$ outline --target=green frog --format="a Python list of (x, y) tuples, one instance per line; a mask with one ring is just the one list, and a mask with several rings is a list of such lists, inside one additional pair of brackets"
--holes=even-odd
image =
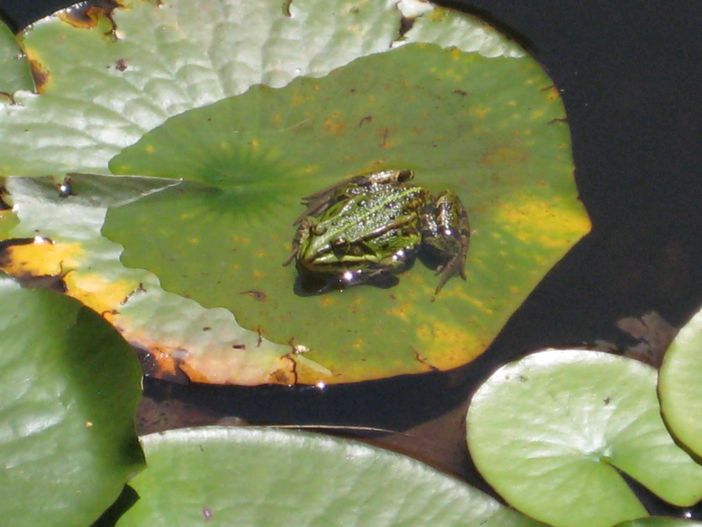
[(440, 276), (435, 291), (436, 295), (453, 275), (458, 275), (465, 280), (465, 265), (470, 236), (470, 229), (466, 211), (458, 196), (447, 190), (435, 197), (423, 187), (412, 183), (414, 171), (405, 170), (388, 170), (355, 176), (304, 198), (302, 204), (307, 208), (293, 223), (298, 227), (292, 243), (292, 252), (284, 264), (289, 264), (294, 258), (300, 275), (313, 275), (330, 278), (342, 287), (349, 285), (372, 282), (379, 278), (404, 271), (419, 253), (438, 263), (437, 272)]

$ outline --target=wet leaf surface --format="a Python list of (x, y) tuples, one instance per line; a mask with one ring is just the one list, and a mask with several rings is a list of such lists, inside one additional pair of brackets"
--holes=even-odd
[(21, 289), (11, 279), (1, 278), (0, 284), (0, 337), (2, 341), (1, 368), (3, 373), (0, 402), (0, 420), (3, 424), (0, 439), (0, 457), (3, 461), (3, 469), (0, 473), (0, 515), (8, 525), (64, 526), (89, 525), (119, 495), (126, 480), (142, 468), (142, 454), (135, 435), (133, 421), (140, 394), (141, 371), (131, 349), (115, 330), (94, 313), (73, 300), (52, 292)]
[(702, 387), (699, 380), (702, 375), (702, 315), (698, 312), (681, 330), (664, 356), (659, 382), (659, 393), (664, 419), (677, 439), (698, 456), (702, 456), (702, 423), (700, 419), (702, 412)]
[(556, 526), (608, 527), (614, 523), (645, 516), (646, 511), (617, 471), (624, 472), (668, 502), (681, 506), (693, 505), (702, 497), (702, 468), (674, 443), (661, 418), (656, 392), (656, 370), (635, 360), (587, 350), (550, 350), (533, 354), (499, 369), (474, 395), (467, 415), (467, 436), (471, 456), (483, 476), (510, 504), (532, 516)]
[(136, 525), (199, 525), (208, 521), (215, 525), (352, 525), (360, 523), (377, 526), (423, 525), (434, 522), (438, 525), (532, 526), (539, 524), (499, 504), (487, 495), (408, 458), (358, 443), (308, 434), (260, 429), (225, 428), (212, 427), (180, 430), (146, 436), (142, 439), (149, 468), (133, 480), (133, 486), (140, 496), (139, 502), (117, 523), (121, 527)]

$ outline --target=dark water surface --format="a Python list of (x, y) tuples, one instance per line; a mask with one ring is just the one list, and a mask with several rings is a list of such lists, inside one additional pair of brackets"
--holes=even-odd
[[(697, 0), (658, 1), (548, 0), (471, 0), (449, 4), (484, 16), (521, 42), (542, 63), (562, 93), (572, 133), (578, 188), (594, 224), (593, 230), (546, 277), (509, 322), (488, 351), (472, 364), (448, 374), (433, 374), (317, 390), (277, 387), (249, 388), (182, 385), (148, 379), (139, 427), (144, 431), (217, 422), (265, 424), (342, 425), (400, 431), (390, 436), (358, 428), (346, 432), (410, 454), (487, 489), (467, 457), (463, 424), (467, 398), (496, 367), (539, 348), (600, 344), (623, 350), (635, 348), (638, 354), (655, 362), (670, 335), (662, 321), (679, 328), (702, 305), (702, 205), (702, 106), (701, 102), (702, 70), (701, 2)], [(14, 27), (20, 27), (72, 2), (57, 0), (0, 0), (0, 10)], [(637, 490), (653, 514), (682, 514), (641, 489)], [(620, 330), (616, 322), (628, 318), (629, 333)], [(692, 515), (702, 520), (702, 506), (697, 506)], [(654, 311), (658, 318), (637, 319)]]

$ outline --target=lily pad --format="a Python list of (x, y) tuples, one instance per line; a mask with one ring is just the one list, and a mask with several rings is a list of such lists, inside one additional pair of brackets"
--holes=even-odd
[(4, 24), (0, 20), (0, 101), (5, 99), (4, 103), (14, 103), (14, 92), (21, 90), (31, 90), (34, 86), (28, 63), (18, 44), (14, 33)]
[[(107, 230), (127, 246), (126, 262), (156, 274), (126, 270), (106, 253), (87, 254), (96, 247), (117, 247), (98, 237), (88, 242), (66, 281), (67, 292), (89, 303), (102, 312), (123, 314), (143, 295), (129, 295), (142, 282), (171, 303), (161, 311), (152, 302), (129, 320), (113, 321), (128, 338), (161, 358), (156, 375), (183, 374), (192, 381), (241, 383), (347, 382), (456, 367), (479, 355), (542, 276), (590, 227), (574, 186), (568, 132), (559, 95), (539, 66), (515, 44), (476, 18), (423, 3), (421, 13), (410, 13), (411, 2), (389, 3), (297, 0), (286, 9), (277, 1), (252, 3), (170, 1), (165, 3), (129, 1), (96, 17), (79, 17), (80, 9), (47, 19), (23, 34), (21, 42), (33, 66), (39, 95), (19, 92), (17, 106), (0, 108), (0, 130), (7, 139), (0, 147), (0, 173), (31, 176), (79, 171), (107, 173), (106, 160), (173, 115), (233, 95), (246, 95), (219, 104), (243, 107), (246, 102), (281, 103), (280, 115), (252, 107), (238, 115), (236, 130), (219, 119), (216, 130), (197, 122), (199, 112), (183, 115), (187, 136), (182, 138), (190, 158), (168, 149), (140, 157), (144, 141), (134, 148), (137, 173), (189, 179), (198, 185), (165, 191), (115, 211), (115, 217), (156, 203), (147, 215), (160, 222), (148, 245), (178, 259), (177, 263), (157, 261), (130, 259), (142, 240), (121, 237), (127, 225), (113, 219)], [(346, 175), (391, 164), (416, 168), (419, 182), (435, 192), (448, 188), (459, 189), (475, 227), (467, 288), (450, 283), (435, 303), (428, 293), (437, 282), (420, 264), (402, 277), (400, 288), (369, 292), (369, 288), (308, 299), (293, 297), (294, 270), (278, 268), (287, 253), (300, 197)], [(28, 236), (31, 231), (49, 232), (56, 246), (77, 241), (64, 226), (75, 222), (59, 207), (52, 207), (53, 216), (24, 214), (12, 237)], [(238, 272), (230, 279), (232, 242), (245, 257), (239, 267), (262, 261), (281, 286), (269, 293), (254, 285), (237, 287), (246, 277)], [(228, 318), (234, 333), (220, 343), (199, 317), (190, 298)], [(184, 337), (170, 340), (168, 327), (153, 335), (163, 310), (171, 320), (190, 321), (177, 327)], [(405, 340), (377, 339), (374, 333), (384, 317)], [(337, 87), (353, 70), (361, 73), (353, 97)], [(333, 338), (330, 330), (309, 322), (317, 313), (330, 329), (343, 319), (347, 330)], [(365, 327), (370, 304), (380, 297), (383, 315)], [(224, 133), (232, 149), (207, 159)], [(92, 270), (92, 285), (73, 286), (72, 280)], [(144, 276), (136, 282), (112, 284), (115, 276)], [(329, 145), (352, 147), (338, 156), (321, 149)], [(154, 170), (147, 163), (158, 158), (174, 170)], [(317, 81), (327, 99), (309, 101)], [(224, 167), (228, 177), (219, 183), (207, 177)], [(267, 244), (252, 251), (244, 250), (247, 239)], [(112, 165), (124, 172), (128, 151)], [(280, 292), (285, 299), (279, 310), (269, 308)], [(301, 97), (295, 107), (284, 105), (295, 92)], [(43, 266), (40, 251), (28, 266)], [(193, 240), (200, 240), (199, 256), (192, 256)], [(291, 312), (306, 319), (280, 321)], [(227, 217), (210, 229), (209, 218)], [(183, 298), (161, 292), (160, 283)], [(217, 236), (229, 242), (211, 247)], [(423, 41), (444, 47), (417, 47)], [(275, 352), (261, 352), (259, 341)], [(244, 210), (257, 212), (242, 220)]]
[[(552, 265), (590, 228), (572, 180), (568, 130), (560, 121), (564, 110), (548, 79), (534, 61), (486, 57), (433, 46), (407, 44), (394, 51), (363, 58), (320, 79), (300, 79), (281, 89), (255, 87), (245, 94), (173, 118), (115, 158), (109, 165), (114, 172), (183, 178), (199, 184), (184, 184), (109, 211), (103, 233), (126, 247), (122, 258), (127, 266), (148, 269), (158, 275), (164, 288), (208, 306), (229, 308), (240, 324), (277, 343), (288, 343), (331, 372), (327, 375), (299, 373), (298, 382), (348, 382), (462, 366), (483, 352), (513, 312)], [(295, 288), (295, 267), (283, 268), (294, 232), (292, 221), (301, 213), (300, 199), (350, 175), (391, 167), (415, 169), (417, 183), (437, 193), (446, 188), (456, 192), (467, 207), (473, 229), (466, 284), (454, 279), (434, 298), (435, 272), (419, 264), (400, 276), (399, 286), (388, 288), (361, 287), (315, 296), (301, 296)]]
[(672, 433), (694, 453), (702, 458), (702, 423), (700, 417), (702, 413), (702, 387), (699, 380), (702, 375), (702, 312), (698, 312), (682, 329), (664, 355), (659, 381), (659, 394), (664, 418)]
[(120, 493), (126, 480), (142, 468), (142, 454), (135, 434), (133, 421), (140, 395), (141, 371), (132, 350), (119, 334), (96, 314), (74, 300), (49, 291), (20, 289), (14, 281), (3, 277), (0, 281), (0, 335), (3, 378), (0, 400), (0, 457), (3, 461), (3, 469), (0, 473), (0, 516), (7, 525), (58, 526), (88, 525), (98, 517)]
[(623, 522), (615, 526), (617, 527), (702, 527), (702, 522), (662, 517), (649, 517), (645, 518)]
[(185, 375), (194, 381), (205, 373), (210, 382), (235, 378), (241, 384), (259, 384), (274, 381), (291, 383), (294, 379), (291, 362), (286, 357), (290, 351), (289, 346), (280, 346), (259, 338), (256, 333), (242, 330), (228, 311), (221, 309), (206, 310), (191, 300), (163, 292), (155, 276), (142, 270), (125, 268), (119, 264), (120, 247), (99, 235), (108, 205), (132, 200), (173, 183), (154, 178), (114, 177), (73, 174), (71, 182), (72, 195), (62, 198), (52, 178), (7, 178), (7, 188), (11, 192), (17, 217), (0, 215), (0, 229), (7, 227), (7, 239), (0, 244), (0, 270), (26, 281), (47, 281), (101, 314), (116, 327), (129, 342), (160, 360), (156, 368), (147, 372), (160, 377), (178, 379)]
[[(280, 87), (299, 75), (319, 77), (359, 56), (386, 51), (398, 37), (402, 15), (395, 2), (354, 1), (298, 0), (286, 3), (276, 0), (243, 3), (236, 0), (207, 0), (199, 2), (184, 0), (122, 0), (100, 4), (113, 7), (86, 13), (84, 4), (41, 21), (22, 33), (19, 38), (32, 66), (40, 96), (23, 92), (16, 94), (17, 105), (0, 106), (0, 174), (41, 175), (74, 171), (105, 173), (108, 160), (124, 147), (137, 141), (143, 134), (174, 114), (244, 92), (254, 83)], [(475, 50), (512, 55), (522, 54), (518, 46), (495, 37), (489, 27), (457, 23), (454, 41)], [(16, 54), (17, 43), (7, 36), (0, 40), (0, 55)], [(433, 18), (445, 18), (445, 10), (437, 10)]]
[(118, 523), (119, 527), (150, 525), (198, 525), (209, 522), (215, 525), (356, 525), (391, 526), (436, 524), (441, 526), (478, 525), (501, 527), (535, 526), (539, 524), (503, 506), (483, 493), (409, 458), (354, 442), (309, 434), (259, 429), (213, 427), (177, 430), (142, 437), (149, 468), (130, 482), (141, 497)]
[(646, 515), (646, 511), (618, 472), (624, 472), (665, 500), (680, 506), (692, 505), (702, 497), (702, 468), (674, 443), (661, 418), (656, 392), (656, 369), (637, 361), (603, 353), (584, 350), (551, 350), (534, 354), (498, 369), (478, 390), (472, 399), (467, 418), (468, 445), (473, 459), (482, 475), (511, 505), (535, 518), (555, 526), (607, 527), (622, 521), (636, 519)]

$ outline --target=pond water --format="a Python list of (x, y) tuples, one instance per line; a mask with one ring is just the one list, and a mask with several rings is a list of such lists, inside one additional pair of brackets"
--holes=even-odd
[[(702, 108), (699, 103), (700, 70), (694, 61), (702, 51), (695, 22), (702, 16), (699, 3), (692, 0), (676, 2), (674, 7), (639, 2), (593, 3), (565, 0), (557, 5), (543, 0), (528, 3), (503, 0), (476, 0), (452, 4), (485, 15), (524, 44), (545, 67), (562, 93), (572, 134), (578, 189), (593, 222), (593, 229), (545, 278), (511, 319), (488, 350), (475, 362), (453, 371), (331, 387), (325, 389), (272, 387), (252, 388), (183, 385), (148, 379), (140, 420), (141, 431), (215, 422), (320, 426), (326, 431), (364, 439), (408, 453), (489, 491), (471, 464), (465, 448), (463, 421), (467, 398), (491, 372), (506, 362), (543, 347), (594, 346), (627, 352), (655, 363), (671, 334), (670, 327), (680, 327), (702, 303), (702, 243), (698, 240), (702, 221), (700, 165), (702, 153), (699, 143)], [(1, 8), (11, 23), (19, 27), (72, 2), (5, 0)], [(652, 513), (682, 514), (637, 488)], [(702, 505), (692, 511), (693, 516), (702, 520)]]

